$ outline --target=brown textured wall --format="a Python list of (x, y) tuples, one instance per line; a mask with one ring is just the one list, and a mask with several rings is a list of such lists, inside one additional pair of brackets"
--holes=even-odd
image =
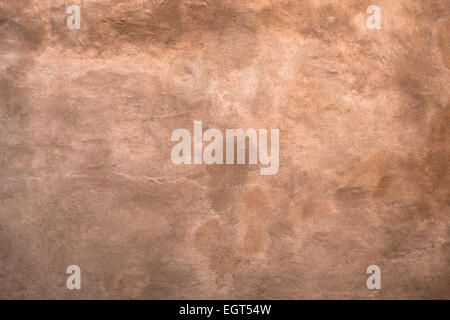
[[(46, 0), (0, 0), (0, 298), (101, 298), (247, 298), (251, 299), (344, 298), (450, 298), (450, 251), (449, 168), (450, 0), (352, 0), (348, 1), (228, 0)], [(172, 131), (178, 128), (192, 129), (194, 120), (201, 120), (206, 128), (280, 128), (280, 171), (274, 176), (261, 176), (257, 165), (174, 165), (170, 159)], [(83, 9), (81, 30), (69, 30), (66, 25), (66, 6), (77, 3)], [(366, 286), (366, 267), (372, 264), (381, 266), (382, 290), (369, 291)], [(67, 290), (65, 269), (72, 264), (81, 266), (82, 290)], [(382, 11), (382, 30), (368, 30), (366, 8), (375, 3)]]

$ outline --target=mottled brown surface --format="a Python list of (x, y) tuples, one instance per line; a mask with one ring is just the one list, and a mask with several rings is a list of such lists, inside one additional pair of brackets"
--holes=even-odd
[[(318, 1), (258, 0), (246, 1), (208, 0), (103, 0), (0, 0), (0, 298), (90, 299), (141, 298), (246, 298), (250, 299), (349, 298), (450, 298), (449, 128), (450, 120), (450, 0), (384, 0)], [(193, 127), (193, 120), (202, 120), (205, 128), (280, 128), (280, 170), (276, 176), (261, 176), (256, 165), (174, 165), (170, 158), (172, 130)], [(82, 30), (67, 29), (65, 6), (80, 3), (82, 10)], [(382, 267), (382, 291), (368, 291), (366, 267), (374, 263)], [(82, 272), (82, 291), (66, 289), (67, 265), (80, 265)], [(366, 8), (373, 3), (382, 9), (382, 30), (368, 30)]]

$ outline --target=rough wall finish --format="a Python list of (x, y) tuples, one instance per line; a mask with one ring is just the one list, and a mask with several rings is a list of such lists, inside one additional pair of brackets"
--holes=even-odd
[[(249, 299), (358, 298), (450, 298), (449, 130), (450, 118), (450, 0), (380, 0), (320, 1), (257, 0), (245, 1), (217, 0), (83, 0), (0, 0), (0, 298), (135, 299), (243, 298)], [(194, 120), (201, 120), (206, 128), (280, 128), (280, 171), (274, 176), (261, 176), (257, 165), (174, 165), (171, 160), (171, 132), (178, 128), (192, 129)], [(82, 269), (82, 290), (67, 290), (65, 268), (73, 263)], [(77, 3), (82, 9), (81, 30), (69, 30), (66, 25), (66, 6)], [(368, 291), (366, 268), (373, 263), (382, 269), (382, 290)], [(374, 3), (382, 9), (382, 30), (367, 30), (367, 7)]]

